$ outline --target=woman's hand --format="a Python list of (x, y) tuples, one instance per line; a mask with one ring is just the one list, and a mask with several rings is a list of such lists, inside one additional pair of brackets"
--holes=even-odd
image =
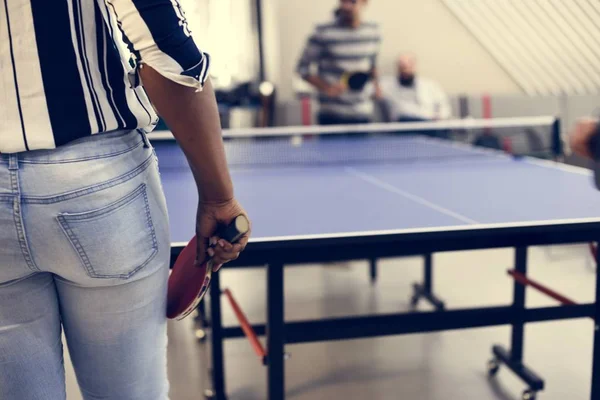
[(247, 216), (241, 205), (234, 199), (223, 202), (199, 202), (197, 213), (196, 225), (197, 245), (197, 264), (200, 265), (205, 261), (207, 257), (212, 257), (214, 263), (213, 272), (218, 271), (223, 264), (237, 259), (248, 243), (250, 232), (244, 235), (237, 243), (233, 244), (215, 236), (217, 229), (220, 225), (227, 225), (233, 221), (233, 219), (239, 215)]

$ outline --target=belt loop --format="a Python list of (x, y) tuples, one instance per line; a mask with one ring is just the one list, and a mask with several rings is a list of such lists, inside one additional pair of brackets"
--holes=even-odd
[(18, 154), (14, 153), (10, 153), (12, 154), (9, 154), (9, 162), (8, 169), (11, 170), (18, 170), (19, 168), (18, 158)]
[(143, 130), (139, 129), (138, 130), (144, 142), (144, 147), (146, 148), (150, 148), (151, 146), (151, 145), (146, 133)]

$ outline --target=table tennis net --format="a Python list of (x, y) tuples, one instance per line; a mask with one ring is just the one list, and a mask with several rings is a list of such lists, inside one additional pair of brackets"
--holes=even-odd
[(518, 118), (454, 120), (440, 122), (377, 124), (334, 126), (282, 127), (224, 131), (224, 140), (228, 161), (231, 167), (286, 165), (295, 166), (343, 165), (361, 163), (432, 162), (454, 159), (472, 159), (506, 155), (529, 156), (551, 159), (559, 158), (562, 152), (558, 120), (553, 117), (532, 117), (528, 118)]

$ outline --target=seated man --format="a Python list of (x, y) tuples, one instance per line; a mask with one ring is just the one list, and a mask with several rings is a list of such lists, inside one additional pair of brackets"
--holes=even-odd
[(452, 118), (451, 109), (448, 98), (439, 85), (432, 81), (416, 75), (416, 60), (414, 56), (408, 54), (399, 56), (397, 67), (398, 72), (397, 76), (389, 76), (381, 78), (381, 90), (383, 95), (386, 114), (386, 119), (390, 121), (408, 122), (419, 121), (432, 121)]
[(340, 4), (335, 14), (335, 20), (331, 23), (318, 26), (309, 39), (297, 67), (298, 74), (319, 91), (319, 124), (324, 125), (362, 123), (368, 123), (373, 119), (374, 106), (371, 94), (366, 88), (372, 85), (365, 85), (357, 89), (352, 89), (347, 82), (349, 74), (357, 73), (368, 74), (370, 83), (374, 83), (376, 94), (379, 90), (375, 66), (380, 42), (379, 28), (376, 24), (363, 22), (361, 17), (368, 0), (339, 0)]

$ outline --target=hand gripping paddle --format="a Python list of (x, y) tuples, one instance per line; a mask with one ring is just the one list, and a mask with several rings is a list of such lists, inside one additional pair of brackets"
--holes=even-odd
[[(167, 317), (170, 319), (182, 320), (194, 311), (206, 293), (210, 285), (214, 265), (211, 258), (207, 258), (202, 265), (196, 266), (197, 238), (195, 235), (187, 246), (182, 250), (175, 263), (168, 281), (167, 310)], [(239, 215), (227, 226), (223, 227), (217, 231), (217, 236), (231, 243), (235, 243), (244, 235), (249, 231), (249, 220), (243, 215)]]
[(350, 90), (355, 91), (362, 91), (366, 85), (372, 78), (372, 74), (364, 72), (353, 72), (349, 73), (345, 73), (342, 77), (341, 82), (347, 86)]

